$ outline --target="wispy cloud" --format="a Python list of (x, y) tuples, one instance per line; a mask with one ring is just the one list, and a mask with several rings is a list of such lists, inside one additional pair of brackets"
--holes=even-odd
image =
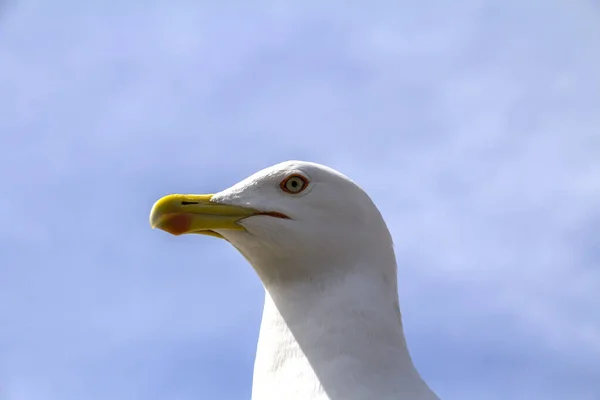
[(361, 7), (338, 3), (199, 5), (188, 1), (106, 4), (67, 2), (48, 4), (31, 0), (11, 4), (0, 18), (0, 166), (3, 189), (0, 200), (0, 400), (249, 398), (253, 358), (262, 303), (262, 286), (241, 257), (225, 243), (207, 238), (171, 237), (149, 230), (147, 218), (152, 201), (169, 192), (215, 192), (259, 169), (286, 159), (308, 159), (340, 169), (368, 190), (385, 215), (396, 240), (400, 269), (400, 294), (409, 343), (418, 367), (443, 399), (596, 399), (599, 395), (600, 319), (594, 309), (600, 277), (600, 139), (599, 8), (591, 3), (529, 1), (525, 3), (463, 2), (444, 5), (438, 2)]

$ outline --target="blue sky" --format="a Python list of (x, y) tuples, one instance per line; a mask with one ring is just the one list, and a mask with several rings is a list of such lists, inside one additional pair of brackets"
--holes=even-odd
[(351, 177), (370, 193), (389, 223), (398, 251), (400, 297), (409, 345), (419, 370), (443, 399), (600, 399), (600, 294), (600, 74), (600, 6), (594, 1), (544, 1), (372, 2), (369, 7), (346, 2), (206, 2), (191, 1), (105, 2), (9, 0), (0, 14), (0, 390), (0, 400), (133, 400), (244, 399), (250, 396), (252, 367), (263, 297), (262, 286), (242, 257), (224, 241), (194, 236), (176, 238), (149, 228), (147, 215), (155, 199), (172, 192), (210, 193), (222, 190), (259, 169), (290, 158), (326, 163)]

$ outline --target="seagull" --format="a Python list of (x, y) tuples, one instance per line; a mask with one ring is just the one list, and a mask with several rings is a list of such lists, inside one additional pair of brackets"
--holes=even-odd
[(396, 259), (391, 235), (379, 210), (366, 192), (346, 176), (327, 166), (305, 161), (287, 161), (261, 170), (222, 192), (207, 195), (171, 194), (157, 200), (150, 213), (150, 225), (175, 235), (200, 234), (224, 239), (239, 251), (254, 269), (265, 289), (265, 299), (253, 373), (252, 400), (439, 400), (417, 371), (407, 348), (399, 306)]

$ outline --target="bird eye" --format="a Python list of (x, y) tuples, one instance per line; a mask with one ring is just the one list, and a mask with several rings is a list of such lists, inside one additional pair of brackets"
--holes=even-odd
[(281, 182), (280, 186), (282, 190), (288, 193), (293, 194), (297, 194), (303, 191), (308, 185), (308, 180), (304, 177), (300, 175), (291, 175)]

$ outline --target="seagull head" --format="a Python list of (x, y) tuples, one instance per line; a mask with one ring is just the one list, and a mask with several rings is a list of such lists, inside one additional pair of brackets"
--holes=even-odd
[[(215, 194), (172, 194), (159, 199), (154, 205), (150, 214), (150, 223), (153, 228), (158, 228), (175, 235), (188, 234), (203, 234), (227, 240), (245, 256), (254, 267), (263, 266), (261, 275), (281, 276), (307, 276), (314, 275), (310, 269), (326, 260), (329, 265), (343, 265), (392, 246), (391, 238), (382, 216), (368, 195), (354, 182), (334, 169), (315, 163), (300, 161), (288, 161), (261, 170), (229, 188)], [(282, 271), (280, 265), (289, 265), (292, 260), (303, 267), (295, 266), (293, 271)]]

